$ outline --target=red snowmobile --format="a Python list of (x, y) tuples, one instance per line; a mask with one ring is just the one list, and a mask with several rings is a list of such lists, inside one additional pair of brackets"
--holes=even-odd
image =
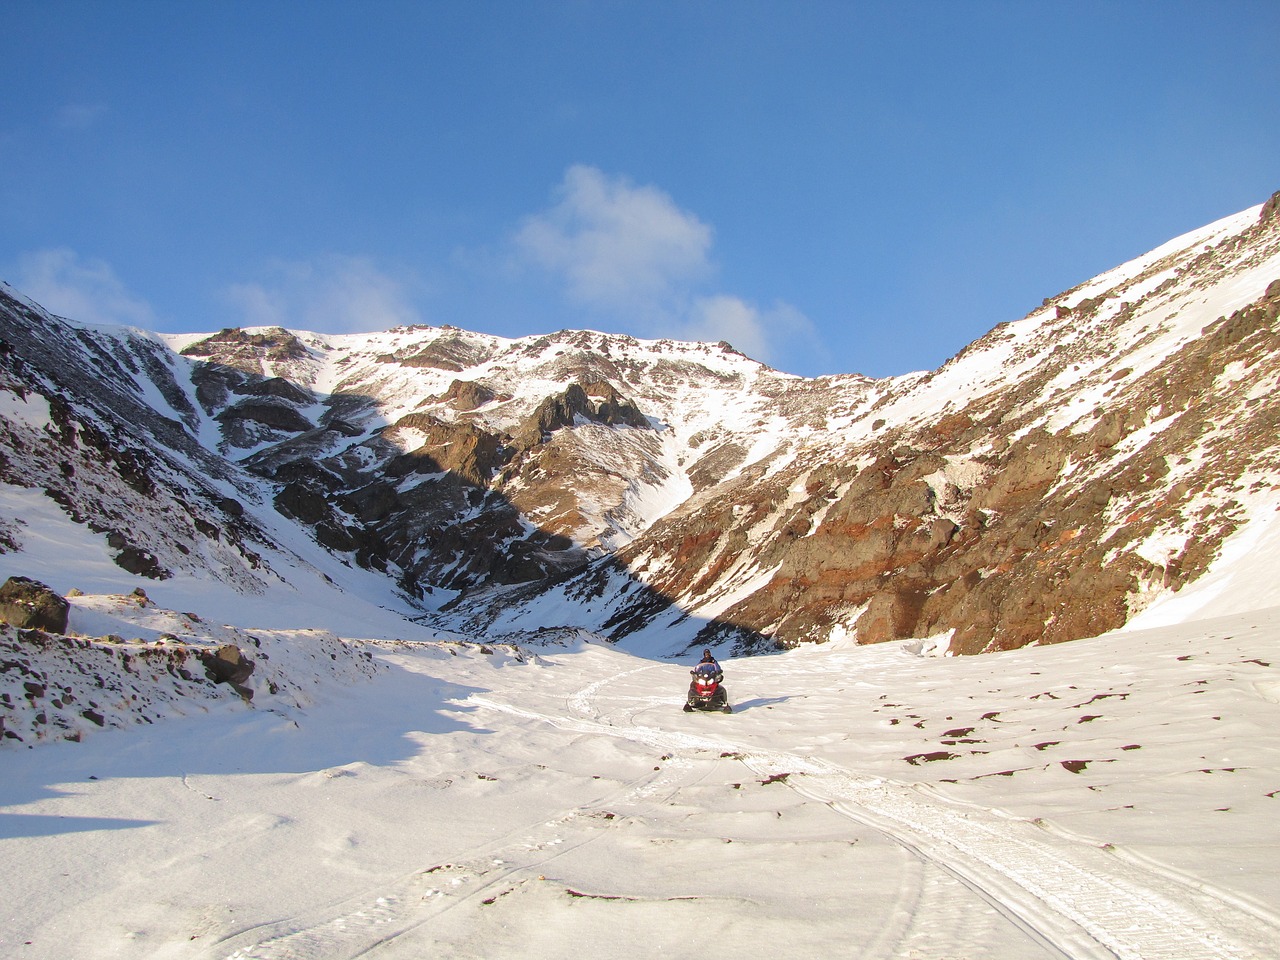
[(683, 708), (686, 713), (698, 710), (731, 713), (733, 708), (728, 703), (726, 690), (721, 684), (724, 675), (715, 661), (701, 663), (691, 671), (693, 678), (688, 691), (687, 700)]

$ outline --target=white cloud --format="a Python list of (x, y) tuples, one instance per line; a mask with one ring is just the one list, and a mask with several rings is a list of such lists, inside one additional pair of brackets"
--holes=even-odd
[(710, 341), (727, 341), (740, 351), (765, 363), (777, 363), (785, 357), (792, 357), (820, 348), (816, 327), (797, 309), (781, 300), (764, 310), (737, 297), (722, 294), (698, 299), (682, 326), (680, 335), (687, 339)]
[(270, 264), (262, 280), (229, 285), (223, 295), (242, 315), (237, 324), (247, 326), (280, 326), (330, 333), (368, 332), (422, 322), (421, 316), (411, 301), (412, 279), (406, 276), (394, 276), (380, 268), (370, 258), (332, 254), (305, 261), (277, 261)]
[(770, 355), (767, 335), (759, 310), (738, 298), (725, 294), (701, 299), (696, 302), (685, 333), (689, 339), (712, 341), (726, 341), (742, 352), (755, 358), (764, 359)]
[(567, 299), (580, 306), (606, 314), (610, 326), (621, 326), (643, 336), (664, 336), (687, 340), (727, 341), (744, 353), (769, 364), (798, 358), (822, 348), (814, 326), (797, 308), (780, 301), (763, 309), (735, 295), (703, 293), (715, 274), (711, 253), (713, 230), (692, 213), (680, 208), (668, 194), (653, 186), (637, 186), (624, 177), (610, 177), (592, 166), (576, 165), (567, 170), (552, 207), (525, 220), (514, 237), (521, 258), (543, 268), (562, 281)]
[(67, 247), (29, 252), (19, 256), (14, 287), (52, 313), (83, 323), (134, 326), (156, 330), (156, 316), (150, 304), (129, 292), (109, 264), (97, 258), (83, 258)]
[(708, 257), (712, 236), (711, 228), (676, 205), (668, 194), (654, 187), (634, 185), (624, 177), (609, 177), (594, 167), (578, 165), (569, 168), (557, 191), (558, 201), (549, 209), (526, 220), (515, 236), (518, 249), (531, 261), (563, 277), (569, 297), (578, 303), (599, 308), (627, 311), (661, 309), (680, 296), (687, 286), (705, 278), (712, 272)]
[(65, 105), (59, 109), (53, 118), (53, 125), (58, 129), (66, 131), (80, 131), (90, 129), (109, 113), (109, 109), (106, 105), (99, 103), (75, 103)]

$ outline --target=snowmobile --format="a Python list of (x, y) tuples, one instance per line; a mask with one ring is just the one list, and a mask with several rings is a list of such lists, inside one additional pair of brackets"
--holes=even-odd
[(723, 674), (716, 663), (702, 663), (690, 671), (693, 677), (684, 707), (685, 713), (697, 710), (731, 713), (733, 708), (728, 703), (726, 690), (721, 684)]

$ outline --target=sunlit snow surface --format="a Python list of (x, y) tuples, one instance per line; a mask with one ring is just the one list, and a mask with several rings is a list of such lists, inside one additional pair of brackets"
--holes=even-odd
[[(581, 957), (584, 949), (613, 957), (722, 956), (1270, 958), (1280, 937), (1277, 842), (1280, 610), (1272, 610), (976, 658), (927, 657), (921, 641), (868, 648), (837, 644), (725, 664), (734, 715), (682, 713), (686, 667), (641, 659), (580, 637), (536, 651), (461, 643), (357, 643), (385, 668), (366, 680), (315, 666), (306, 700), (264, 699), (256, 709), (231, 701), (133, 728), (0, 753), (0, 855), (8, 882), (0, 924), (0, 955), (37, 958)], [(81, 624), (120, 630), (131, 615), (160, 626), (156, 610), (84, 599)], [(295, 680), (307, 672), (301, 655), (289, 664)]]

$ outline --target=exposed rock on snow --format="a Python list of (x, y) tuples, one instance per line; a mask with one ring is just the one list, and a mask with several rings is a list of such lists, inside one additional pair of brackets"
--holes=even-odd
[(253, 701), (261, 705), (309, 705), (320, 684), (345, 683), (373, 676), (382, 668), (364, 647), (322, 631), (252, 631), (210, 624), (192, 615), (160, 609), (141, 593), (122, 596), (82, 596), (72, 599), (71, 630), (26, 629), (0, 623), (0, 732), (7, 743), (28, 745), (58, 739), (80, 740), (85, 733), (104, 727), (124, 728), (173, 715), (186, 715)]

